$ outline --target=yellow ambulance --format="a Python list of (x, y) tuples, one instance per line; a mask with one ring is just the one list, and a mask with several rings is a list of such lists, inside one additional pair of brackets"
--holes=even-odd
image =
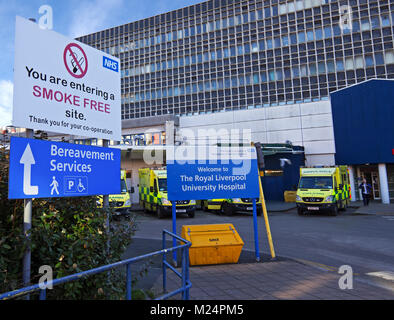
[[(120, 175), (121, 194), (115, 194), (109, 195), (109, 206), (115, 209), (114, 212), (115, 216), (127, 215), (130, 213), (131, 205), (130, 193), (132, 193), (135, 191), (133, 189), (129, 190), (126, 179), (126, 170), (121, 170)], [(103, 203), (103, 199), (100, 195), (98, 198), (98, 207), (102, 207)]]
[[(146, 211), (151, 211), (156, 213), (159, 219), (172, 215), (172, 203), (168, 200), (167, 193), (167, 170), (164, 168), (158, 169), (144, 168), (139, 170), (139, 196), (140, 206)], [(183, 200), (181, 201), (176, 201), (176, 213), (182, 213), (186, 214), (191, 218), (195, 217), (196, 204), (196, 200)]]
[(351, 193), (348, 170), (347, 166), (336, 166), (332, 167), (300, 167), (300, 179), (297, 191), (296, 200), (297, 209), (299, 215), (303, 215), (307, 213), (328, 212), (332, 215), (336, 216), (341, 209), (346, 210), (351, 198)]
[[(207, 211), (215, 211), (221, 214), (226, 215), (232, 215), (238, 212), (253, 212), (253, 198), (235, 198), (233, 199), (215, 199), (201, 200), (201, 206), (202, 210)], [(259, 199), (256, 203), (256, 212), (259, 217), (262, 213), (261, 202)]]

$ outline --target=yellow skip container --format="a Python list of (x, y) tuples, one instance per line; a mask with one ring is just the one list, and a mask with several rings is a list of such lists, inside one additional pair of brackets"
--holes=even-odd
[(243, 241), (232, 224), (212, 224), (210, 225), (186, 225), (182, 226), (182, 232), (181, 237), (191, 242), (192, 244), (189, 250), (189, 255), (190, 265), (206, 265), (213, 264), (236, 263), (238, 262), (244, 242)]
[(296, 197), (297, 191), (284, 191), (284, 196), (285, 202), (296, 202)]

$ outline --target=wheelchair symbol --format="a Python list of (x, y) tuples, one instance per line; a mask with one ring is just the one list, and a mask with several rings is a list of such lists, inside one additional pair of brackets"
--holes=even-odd
[(82, 183), (80, 178), (79, 181), (77, 188), (78, 192), (82, 192), (86, 190), (86, 189)]

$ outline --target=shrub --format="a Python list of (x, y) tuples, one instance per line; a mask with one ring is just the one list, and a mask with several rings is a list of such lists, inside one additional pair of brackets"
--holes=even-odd
[[(68, 198), (33, 199), (32, 228), (30, 233), (31, 249), (31, 281), (36, 284), (42, 275), (38, 273), (39, 267), (43, 265), (48, 265), (52, 267), (55, 279), (61, 277), (112, 263), (121, 260), (121, 256), (129, 244), (136, 225), (133, 217), (121, 224), (111, 224), (108, 231), (106, 227), (106, 211), (96, 207), (96, 197), (72, 197)], [(23, 287), (22, 278), (22, 264), (23, 256), (27, 243), (23, 233), (23, 219), (24, 205), (23, 200), (8, 200), (8, 186), (9, 152), (7, 146), (3, 144), (0, 148), (0, 292), (5, 292)], [(118, 280), (124, 274), (114, 271), (109, 278), (107, 273), (98, 274), (85, 279), (58, 286), (51, 290), (47, 290), (47, 299), (100, 299), (109, 298), (116, 299), (124, 297), (124, 282)], [(109, 240), (110, 250), (106, 249)], [(109, 209), (109, 217), (113, 216)]]

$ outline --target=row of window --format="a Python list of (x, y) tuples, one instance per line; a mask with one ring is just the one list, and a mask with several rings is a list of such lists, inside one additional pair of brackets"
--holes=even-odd
[[(158, 65), (156, 64), (132, 69), (132, 75), (129, 68), (123, 71), (122, 84), (132, 83), (134, 86), (141, 81), (152, 79), (150, 83), (157, 82), (168, 79), (168, 77), (173, 75), (177, 78), (180, 71), (185, 78), (191, 75), (197, 75), (197, 69), (199, 75), (210, 73), (215, 75), (217, 71), (220, 77), (221, 70), (225, 69), (225, 75), (229, 75), (232, 72), (246, 72), (258, 71), (260, 64), (260, 69), (272, 68), (292, 64), (304, 64), (308, 62), (328, 60), (334, 58), (334, 50), (336, 58), (355, 56), (363, 54), (368, 55), (385, 50), (389, 57), (393, 44), (391, 35), (390, 40), (386, 36), (382, 45), (382, 38), (377, 38), (373, 40), (374, 46), (368, 39), (363, 43), (357, 40), (359, 35), (353, 35), (354, 41), (350, 48), (346, 43), (343, 47), (326, 47), (326, 49), (320, 48), (307, 50), (306, 46), (301, 44), (298, 51), (296, 46), (291, 52), (286, 48), (279, 50), (256, 53), (252, 53), (252, 55), (241, 55), (224, 59), (197, 64), (191, 64), (190, 56), (186, 56), (186, 60), (187, 64), (184, 68), (185, 62), (185, 57), (175, 59), (171, 60), (170, 67), (178, 66), (182, 69), (169, 69), (160, 71), (162, 66), (168, 66), (168, 62), (159, 64), (160, 70), (158, 70)], [(202, 58), (207, 59), (229, 51), (221, 49), (217, 51), (208, 52), (202, 55)], [(232, 51), (236, 54), (237, 48)], [(389, 58), (386, 63), (391, 63)], [(158, 73), (153, 73), (152, 69)], [(153, 76), (148, 76), (151, 72)], [(133, 75), (133, 79), (128, 77)], [(230, 64), (232, 69), (230, 72)]]
[(122, 135), (122, 139), (121, 144), (122, 144), (137, 146), (162, 145), (165, 145), (166, 141), (166, 133), (164, 132), (151, 132), (149, 133), (144, 133), (134, 134)]
[[(75, 139), (73, 143), (78, 144), (85, 145), (102, 146), (103, 144), (103, 139), (91, 138), (93, 139)], [(110, 143), (110, 145), (115, 145), (115, 142), (111, 140)]]
[[(211, 103), (229, 101), (235, 101), (249, 99), (257, 101), (271, 99), (285, 94), (290, 97), (297, 94), (316, 90), (322, 90), (323, 96), (327, 96), (329, 91), (334, 91), (338, 88), (347, 86), (355, 83), (355, 81), (359, 82), (378, 77), (374, 69), (369, 70), (361, 74), (357, 72), (357, 79), (353, 73), (353, 78), (349, 76), (347, 80), (343, 77), (339, 77), (343, 80), (338, 79), (330, 82), (322, 81), (318, 81), (319, 77), (315, 77), (309, 82), (307, 78), (305, 84), (302, 80), (302, 85), (285, 87), (279, 86), (280, 82), (273, 82), (268, 85), (242, 87), (209, 92), (209, 91), (191, 95), (185, 96), (164, 98), (150, 101), (142, 101), (124, 105), (125, 110), (132, 109), (139, 109), (145, 107), (153, 107), (163, 105), (175, 105), (179, 103), (185, 103), (187, 106), (198, 102), (202, 106), (207, 103)], [(384, 69), (379, 74), (378, 78), (386, 78)], [(387, 71), (391, 73), (391, 77), (394, 73), (394, 70), (392, 69)]]
[[(257, 19), (270, 18), (270, 17), (312, 8), (313, 7), (318, 7), (332, 1), (326, 0), (299, 0), (295, 1), (292, 1), (287, 4), (282, 4), (278, 5), (273, 3), (269, 6), (256, 11), (245, 12), (232, 17), (232, 21), (225, 19), (219, 20), (210, 26), (210, 31), (218, 30), (230, 26), (234, 26), (243, 23), (254, 21)], [(124, 25), (113, 29), (109, 29), (98, 33), (82, 37), (81, 36), (81, 41), (86, 42), (90, 42), (102, 40), (105, 38), (112, 38), (121, 34), (134, 31), (131, 25)], [(143, 30), (144, 28), (146, 34), (149, 26), (144, 24), (145, 20), (140, 20), (134, 24), (143, 24)], [(163, 18), (161, 22), (157, 21), (156, 22), (151, 21), (150, 27), (155, 27), (159, 23), (164, 23)], [(336, 3), (332, 5), (331, 10), (338, 10), (339, 7)], [(177, 13), (174, 11), (160, 16), (164, 17), (167, 15), (172, 15)], [(238, 8), (234, 13), (239, 13), (242, 11)], [(154, 41), (152, 38), (147, 40), (151, 43)], [(193, 7), (185, 8), (182, 10), (192, 9)], [(140, 47), (146, 46), (143, 43)], [(206, 5), (204, 2), (200, 5)], [(254, 8), (253, 4), (250, 8)], [(352, 0), (353, 3), (357, 1)], [(262, 7), (260, 3), (259, 7)], [(222, 10), (226, 10), (224, 7)], [(158, 17), (155, 17), (158, 21)]]
[[(280, 15), (293, 14), (302, 10), (313, 12), (315, 16), (317, 12), (329, 13), (341, 11), (341, 5), (348, 5), (355, 7), (367, 8), (368, 4), (372, 8), (378, 6), (377, 1), (359, 0), (334, 1), (318, 0), (299, 0), (278, 4), (279, 0), (273, 0), (268, 2), (258, 1), (257, 2), (249, 0), (241, 4), (238, 0), (220, 0), (222, 4), (216, 4), (219, 0), (215, 0), (215, 5), (216, 10), (212, 12), (213, 6), (213, 1), (199, 4), (163, 14), (129, 24), (102, 31), (98, 33), (89, 35), (81, 38), (83, 42), (88, 43), (105, 39), (112, 39), (120, 35), (128, 36), (129, 32), (135, 34), (143, 35), (154, 34), (157, 30), (157, 26), (167, 26), (167, 29), (171, 27), (181, 26), (186, 21), (190, 19), (197, 18), (197, 23), (202, 18), (204, 21), (209, 15), (209, 18), (218, 17), (220, 13), (229, 15), (242, 13), (248, 10), (255, 10), (255, 8), (261, 9), (263, 17), (276, 17)], [(382, 0), (378, 3), (382, 5), (388, 4), (388, 0)], [(231, 6), (232, 2), (236, 5)]]
[[(159, 71), (186, 66), (193, 64), (207, 62), (230, 57), (258, 52), (271, 49), (279, 48), (286, 46), (331, 38), (333, 36), (341, 35), (341, 31), (339, 27), (334, 25), (333, 27), (318, 28), (314, 30), (304, 31), (288, 35), (283, 35), (279, 37), (270, 38), (250, 43), (241, 44), (236, 46), (234, 45), (227, 48), (219, 49), (212, 51), (176, 58), (146, 65), (139, 66), (132, 68), (121, 70), (121, 76), (123, 77), (132, 76)], [(363, 31), (367, 30), (371, 27), (376, 28), (381, 25), (379, 24), (372, 25), (369, 22), (361, 25)], [(382, 25), (386, 26), (390, 24), (390, 20), (382, 16)], [(358, 31), (359, 27), (355, 21), (354, 24), (354, 31)]]
[[(245, 94), (245, 88), (237, 88), (222, 90), (217, 92), (213, 92), (215, 95), (208, 92), (198, 94), (199, 99), (197, 101), (197, 96), (186, 101), (185, 96), (128, 104), (122, 105), (122, 118), (132, 118), (171, 113), (182, 114), (187, 110), (193, 110), (200, 113), (204, 113), (210, 110), (214, 112), (227, 106), (225, 110), (235, 110), (240, 109), (253, 108), (253, 105), (272, 106), (324, 100), (328, 98), (328, 93), (372, 78), (394, 78), (394, 69), (389, 67), (386, 72), (384, 67), (379, 67), (375, 70), (370, 68), (365, 71), (364, 70), (352, 71), (353, 77), (343, 80), (331, 83), (327, 87), (327, 83), (302, 86), (303, 87), (296, 87), (290, 83), (290, 87), (283, 88), (283, 82), (276, 82), (269, 83), (270, 90), (268, 91), (268, 84), (259, 86), (262, 87), (258, 91)], [(244, 94), (236, 94), (243, 89)], [(292, 80), (297, 82), (300, 86), (300, 80)], [(252, 91), (254, 86), (248, 86)], [(192, 96), (186, 96), (187, 99)]]
[[(247, 12), (230, 17), (203, 24), (199, 24), (195, 27), (187, 28), (154, 36), (144, 39), (137, 40), (132, 43), (130, 50), (141, 48), (165, 42), (184, 38), (185, 37), (208, 32), (216, 31), (221, 29), (259, 20), (273, 16), (292, 13), (299, 10), (303, 10), (304, 8), (317, 7), (322, 4), (322, 1), (317, 1), (315, 5), (310, 6), (308, 5), (304, 6), (302, 1), (298, 1), (296, 7), (295, 2), (290, 2), (286, 4), (280, 4), (279, 7), (275, 5), (260, 10)], [(332, 10), (341, 10), (337, 5), (330, 10), (327, 6), (323, 11), (332, 13)], [(372, 9), (371, 13), (376, 11), (377, 15), (380, 11)], [(194, 25), (196, 23), (192, 22), (190, 23)], [(314, 16), (317, 12), (313, 12)], [(356, 12), (353, 16), (357, 16)], [(353, 3), (354, 6), (357, 3)], [(122, 53), (122, 47), (120, 51)]]
[[(300, 35), (298, 40), (298, 32), (293, 32), (290, 34), (282, 34), (282, 36), (265, 36), (265, 39), (270, 39), (272, 44), (272, 49), (290, 50), (290, 44), (292, 52), (296, 44), (305, 46), (307, 42), (308, 49), (316, 47), (323, 48), (323, 46), (330, 47), (333, 43), (338, 44), (345, 44), (349, 45), (351, 41), (367, 40), (373, 39), (374, 43), (383, 35), (386, 41), (390, 41), (392, 36), (392, 32), (390, 27), (386, 27), (382, 29), (374, 29), (362, 32), (355, 32), (351, 35), (347, 32), (341, 37), (338, 29), (334, 27), (336, 36), (333, 39), (329, 36), (331, 27), (324, 29), (320, 29), (315, 33), (311, 30), (306, 34), (304, 30), (300, 31)], [(150, 62), (158, 62), (161, 60), (165, 60), (170, 56), (182, 56), (193, 55), (202, 51), (220, 47), (227, 48), (232, 45), (243, 43), (247, 43), (251, 46), (253, 42), (258, 43), (256, 34), (250, 37), (246, 36), (242, 39), (240, 34), (236, 40), (234, 34), (233, 37), (213, 39), (210, 41), (199, 42), (189, 46), (175, 46), (171, 48), (162, 48), (134, 58), (121, 57), (122, 63), (122, 69), (127, 69), (129, 64), (135, 66), (144, 65)], [(270, 42), (264, 48), (271, 47)], [(263, 39), (264, 34), (260, 34), (260, 39)], [(313, 39), (317, 42), (315, 43), (307, 39)], [(321, 35), (321, 30), (323, 30), (323, 38)]]
[(130, 112), (122, 113), (122, 119), (130, 119), (135, 118), (169, 114), (174, 114), (182, 116), (189, 116), (201, 114), (209, 114), (217, 112), (221, 112), (233, 110), (252, 109), (267, 107), (270, 107), (286, 105), (297, 103), (304, 103), (315, 102), (319, 101), (328, 100), (328, 97), (318, 97), (319, 93), (318, 91), (313, 95), (316, 97), (312, 98), (310, 94), (305, 94), (306, 98), (302, 98), (302, 94), (297, 100), (279, 101), (276, 99), (272, 99), (272, 101), (277, 101), (277, 102), (266, 103), (262, 104), (244, 104), (236, 106), (232, 104), (225, 107), (225, 103), (221, 103), (218, 105), (209, 105), (205, 106), (192, 107), (180, 106), (168, 108), (164, 107), (157, 110), (150, 108), (146, 110), (142, 108), (139, 109), (135, 112)]
[(270, 70), (257, 73), (227, 77), (223, 79), (204, 81), (174, 87), (164, 88), (131, 94), (127, 94), (123, 95), (122, 103), (129, 103), (153, 99), (157, 99), (212, 90), (231, 88), (248, 85), (264, 83), (268, 81), (272, 81), (303, 77), (312, 76), (351, 70), (360, 69), (381, 65), (394, 63), (394, 51), (388, 51), (384, 53), (369, 54), (362, 56), (350, 57), (343, 59), (329, 60), (316, 63), (314, 62), (298, 66), (298, 65), (282, 69)]
[[(226, 99), (226, 103), (222, 100), (218, 99), (213, 100), (204, 104), (199, 102), (198, 105), (190, 105), (186, 106), (177, 104), (152, 106), (146, 108), (142, 105), (138, 103), (136, 109), (123, 108), (122, 113), (122, 118), (126, 119), (138, 117), (145, 117), (165, 114), (192, 115), (234, 110), (259, 108), (273, 106), (279, 106), (289, 104), (314, 102), (324, 100), (328, 100), (328, 89), (312, 89), (293, 93), (272, 95), (267, 92), (263, 93), (261, 98), (257, 99), (250, 98), (246, 99)], [(366, 79), (352, 80), (348, 85), (351, 85)], [(330, 92), (347, 86), (344, 84), (343, 86), (330, 89)], [(387, 77), (379, 77), (383, 79)]]
[[(122, 144), (137, 146), (161, 145), (165, 145), (166, 141), (166, 132), (149, 132), (151, 133), (130, 134), (122, 135), (121, 145)], [(101, 146), (104, 144), (102, 139), (91, 138), (93, 139), (75, 139), (74, 142), (75, 144), (86, 145)], [(111, 146), (116, 145), (115, 141), (111, 140), (110, 143)]]
[[(256, 17), (259, 21), (263, 16), (262, 10), (259, 10), (246, 13), (232, 17), (194, 26), (189, 27), (185, 29), (170, 32), (152, 37), (114, 46), (102, 49), (109, 54), (114, 55), (136, 49), (148, 47), (162, 43), (180, 39), (191, 36), (197, 35), (214, 31), (229, 27), (240, 25), (246, 23), (256, 21)], [(359, 20), (357, 19), (352, 19), (352, 24), (343, 24), (343, 32), (348, 33), (352, 30), (357, 31), (361, 30), (362, 31), (379, 28), (381, 26), (390, 26), (390, 20), (389, 15), (385, 14), (380, 17), (376, 16), (370, 18), (366, 17)], [(342, 31), (334, 29), (334, 35), (340, 35)], [(340, 29), (339, 23), (335, 28)], [(265, 9), (270, 10), (273, 8), (269, 7)]]

